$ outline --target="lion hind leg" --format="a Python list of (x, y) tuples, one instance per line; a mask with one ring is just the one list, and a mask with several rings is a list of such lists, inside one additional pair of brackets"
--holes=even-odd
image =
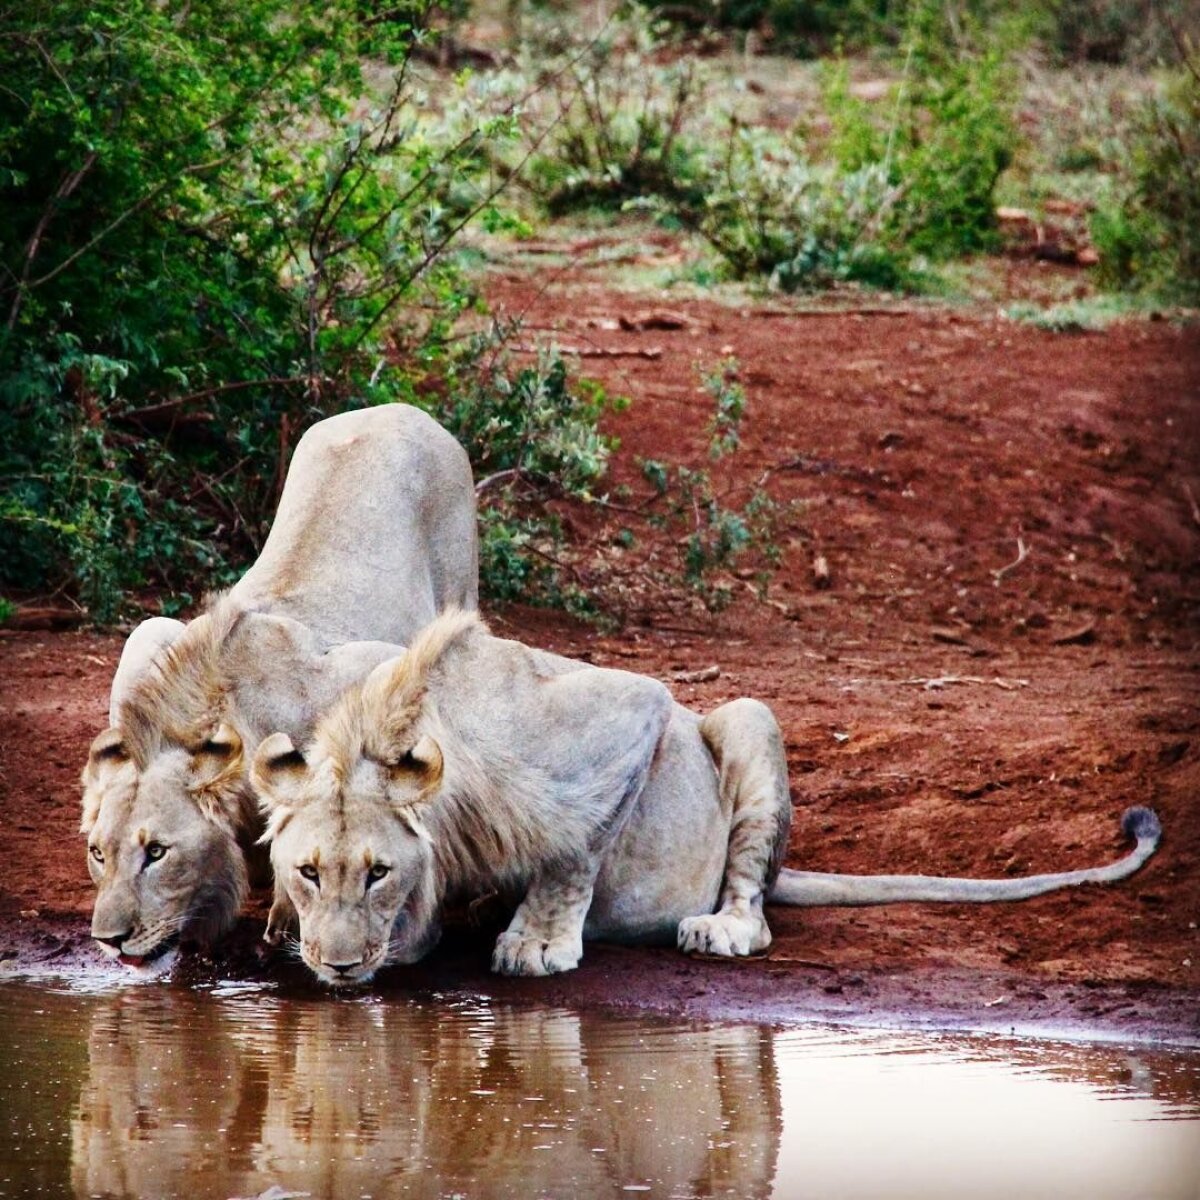
[(499, 936), (492, 957), (492, 970), (503, 975), (539, 976), (560, 973), (574, 969), (582, 958), (584, 922), (592, 899), (597, 864), (581, 862), (543, 873), (534, 879), (506, 931)]
[(717, 767), (722, 805), (730, 811), (730, 831), (724, 879), (717, 912), (683, 919), (678, 928), (677, 943), (683, 952), (735, 956), (757, 953), (769, 945), (772, 937), (763, 912), (763, 896), (778, 874), (790, 830), (791, 810), (782, 737), (771, 710), (758, 701), (743, 699), (721, 706), (702, 721), (700, 731)]

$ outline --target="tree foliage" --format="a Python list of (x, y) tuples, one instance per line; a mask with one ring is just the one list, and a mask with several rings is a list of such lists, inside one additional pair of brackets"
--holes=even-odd
[(486, 164), (488, 144), (512, 136), (513, 112), (441, 116), (427, 113), (412, 69), (432, 11), (426, 0), (384, 5), (352, 0), (205, 0), (27, 0), (0, 13), (0, 582), (27, 587), (70, 584), (94, 616), (112, 616), (124, 589), (148, 583), (180, 588), (200, 573), (220, 575), (223, 551), (244, 559), (259, 544), (280, 486), (279, 464), (296, 433), (317, 416), (356, 403), (411, 397), (413, 382), (445, 354), (449, 330), (473, 298), (450, 253), (456, 235), (471, 218), (502, 223)]

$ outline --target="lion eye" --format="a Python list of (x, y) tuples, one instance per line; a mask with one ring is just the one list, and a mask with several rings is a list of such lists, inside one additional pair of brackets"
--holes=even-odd
[(301, 875), (306, 879), (319, 885), (319, 873), (317, 867), (311, 864), (304, 864), (298, 868)]
[(167, 847), (157, 842), (150, 842), (145, 849), (146, 857), (148, 861), (153, 862), (160, 860), (165, 855)]
[(375, 863), (369, 869), (367, 875), (368, 887), (382, 879), (388, 875), (390, 871), (390, 867), (380, 863)]
[(93, 845), (89, 847), (90, 856), (99, 864), (103, 864), (104, 860), (104, 853), (98, 845)]

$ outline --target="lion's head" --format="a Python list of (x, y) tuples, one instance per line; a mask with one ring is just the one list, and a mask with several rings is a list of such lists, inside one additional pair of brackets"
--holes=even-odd
[(269, 819), (267, 831), (277, 888), (284, 888), (300, 921), (299, 951), (305, 963), (326, 983), (337, 986), (366, 983), (385, 962), (414, 962), (436, 938), (437, 891), (429, 839), (418, 814), (423, 800), (441, 781), (441, 755), (435, 742), (426, 736), (402, 753), (381, 759), (362, 754), (352, 762), (319, 739), (303, 756), (282, 732), (264, 741), (256, 756), (251, 778)]
[(263, 842), (269, 842), (277, 889), (284, 889), (300, 921), (299, 949), (304, 962), (325, 982), (335, 986), (366, 983), (385, 962), (415, 962), (438, 937), (437, 913), (442, 891), (437, 845), (424, 817), (446, 805), (455, 783), (447, 778), (441, 742), (445, 732), (434, 707), (425, 703), (427, 671), (453, 641), (472, 630), (484, 628), (474, 615), (453, 613), (437, 622), (406, 654), (379, 664), (361, 685), (351, 687), (318, 726), (310, 745), (301, 752), (284, 733), (275, 733), (258, 747), (250, 778), (268, 820)]
[(237, 839), (237, 813), (241, 783), (241, 740), (229, 726), (220, 725), (196, 745), (164, 744), (149, 758), (137, 760), (120, 729), (110, 728), (94, 740), (83, 775), (84, 817), (82, 828), (88, 839), (88, 867), (97, 889), (91, 933), (107, 954), (131, 966), (144, 966), (160, 958), (183, 937), (208, 944), (232, 925), (245, 897), (248, 885), (244, 856)]
[(115, 723), (93, 741), (82, 776), (83, 796), (82, 832), (88, 837), (88, 868), (97, 888), (91, 932), (107, 954), (137, 968), (159, 960), (182, 938), (209, 943), (233, 925), (248, 888), (245, 858), (237, 837), (256, 816), (246, 777), (246, 756), (242, 736), (222, 717), (221, 688), (211, 669), (213, 645), (228, 632), (227, 623), (200, 618), (170, 645), (160, 647), (114, 708)]

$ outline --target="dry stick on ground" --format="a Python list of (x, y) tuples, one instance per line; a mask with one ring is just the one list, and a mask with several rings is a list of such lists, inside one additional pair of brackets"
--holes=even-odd
[(1183, 491), (1188, 501), (1193, 522), (1200, 528), (1200, 505), (1197, 504), (1197, 500), (1188, 483), (1185, 480), (1181, 485)]
[(907, 685), (921, 685), (927, 690), (938, 690), (949, 685), (970, 684), (995, 686), (1003, 690), (1010, 691), (1029, 686), (1029, 679), (1005, 679), (997, 676), (989, 678), (974, 676), (947, 675), (936, 677), (912, 677), (901, 681)]
[(832, 318), (849, 316), (874, 317), (902, 317), (928, 314), (930, 310), (916, 307), (894, 307), (872, 306), (840, 307), (827, 306), (819, 308), (799, 308), (793, 309), (783, 308), (751, 310), (750, 316), (754, 318)]
[[(663, 352), (660, 347), (634, 348), (614, 348), (567, 346), (557, 346), (558, 354), (583, 358), (636, 358), (652, 360), (661, 359)], [(515, 352), (535, 354), (539, 352), (539, 347), (527, 344), (519, 344), (512, 348)]]
[(990, 571), (994, 578), (994, 586), (998, 587), (1005, 575), (1023, 563), (1028, 556), (1028, 550), (1022, 538), (1017, 537), (1017, 558), (1003, 567)]

